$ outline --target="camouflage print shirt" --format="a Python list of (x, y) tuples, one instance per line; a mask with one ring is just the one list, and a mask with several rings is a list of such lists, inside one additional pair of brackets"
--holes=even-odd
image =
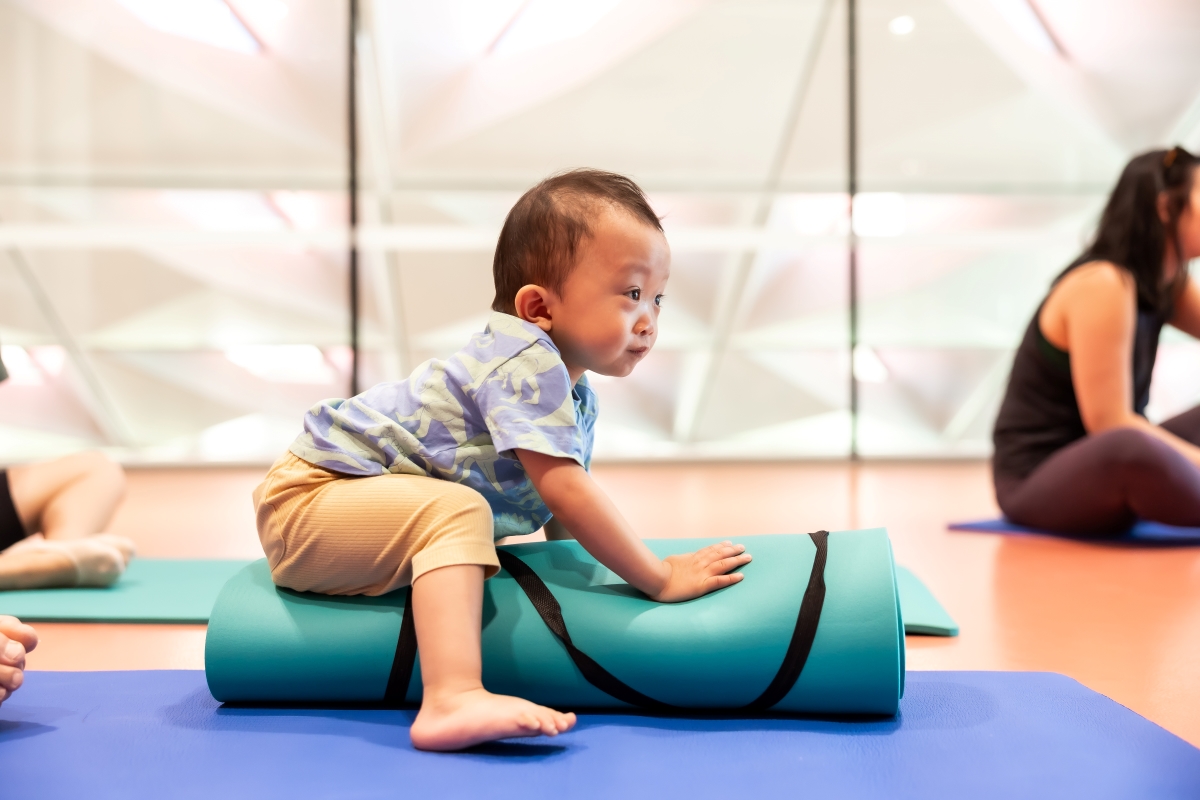
[(483, 494), (493, 510), (495, 538), (534, 532), (552, 517), (513, 451), (518, 448), (574, 460), (587, 469), (590, 464), (598, 402), (585, 376), (573, 386), (557, 347), (542, 329), (508, 314), (493, 312), (484, 331), (474, 335), (468, 345), (448, 359), (425, 361), (407, 380), (379, 384), (351, 399), (322, 401), (305, 414), (304, 430), (290, 446), (291, 453), (319, 467), (349, 476), (372, 476), (390, 472), (434, 477), (466, 484)]

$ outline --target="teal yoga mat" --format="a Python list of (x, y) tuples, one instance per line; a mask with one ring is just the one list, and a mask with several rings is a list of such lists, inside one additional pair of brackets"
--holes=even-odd
[(117, 583), (107, 588), (44, 589), (0, 592), (0, 614), (10, 614), (28, 622), (205, 623), (224, 584), (250, 562), (243, 560), (179, 560), (135, 558)]
[[(628, 586), (571, 540), (500, 547), (520, 560), (541, 579), (557, 601), (573, 645), (635, 693), (672, 707), (736, 710), (766, 696), (795, 657), (805, 619), (815, 624), (810, 650), (797, 677), (768, 708), (779, 711), (894, 714), (903, 691), (904, 641), (891, 547), (884, 529), (829, 533), (823, 572), (824, 596), (818, 619), (801, 613), (801, 602), (811, 611), (818, 538), (807, 535), (770, 535), (746, 539), (755, 560), (743, 568), (744, 582), (683, 604), (656, 604)], [(213, 610), (206, 640), (206, 675), (213, 697), (225, 702), (379, 702), (388, 697), (415, 702), (421, 697), (419, 665), (399, 688), (394, 674), (407, 591), (380, 597), (331, 597), (280, 590), (272, 585), (265, 561), (245, 567), (223, 589)], [(489, 689), (563, 707), (625, 707), (629, 705), (589, 680), (535, 608), (508, 568), (485, 584), (483, 646), (485, 684)], [(646, 544), (659, 556), (692, 551), (719, 539), (649, 540)]]
[(910, 634), (944, 636), (957, 636), (959, 631), (958, 625), (932, 593), (918, 577), (905, 567), (897, 565), (896, 574), (905, 633)]

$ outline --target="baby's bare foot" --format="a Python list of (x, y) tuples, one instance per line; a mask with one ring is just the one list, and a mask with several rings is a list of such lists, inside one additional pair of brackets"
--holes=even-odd
[(519, 698), (491, 693), (480, 688), (436, 698), (426, 698), (410, 731), (412, 742), (418, 749), (443, 751), (463, 749), (479, 743), (501, 739), (542, 735), (553, 736), (573, 728), (576, 720), (573, 713), (564, 714)]

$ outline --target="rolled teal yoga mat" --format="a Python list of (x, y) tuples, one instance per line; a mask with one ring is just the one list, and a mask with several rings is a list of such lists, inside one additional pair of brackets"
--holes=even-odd
[[(756, 536), (745, 540), (755, 560), (743, 568), (745, 580), (724, 590), (682, 604), (656, 604), (628, 586), (571, 540), (504, 546), (540, 578), (557, 602), (573, 645), (631, 691), (673, 708), (740, 709), (767, 695), (803, 647), (806, 620), (816, 625), (799, 674), (769, 710), (844, 713), (894, 714), (903, 691), (904, 641), (891, 547), (884, 529), (829, 533), (823, 568), (814, 582), (814, 564), (819, 562), (817, 539), (806, 535)], [(272, 584), (266, 564), (260, 560), (242, 570), (222, 589), (210, 619), (205, 656), (208, 685), (217, 700), (252, 702), (383, 701), (397, 656), (407, 591), (380, 597), (331, 597), (280, 590)], [(589, 681), (507, 568), (485, 584), (483, 643), (484, 682), (488, 689), (562, 707), (626, 707), (630, 705)], [(659, 556), (692, 551), (719, 539), (649, 540), (646, 544)], [(393, 698), (420, 701), (419, 665)], [(818, 582), (825, 587), (818, 618), (801, 613), (801, 606), (811, 612)]]
[(0, 614), (9, 614), (29, 622), (206, 623), (215, 601), (227, 581), (251, 562), (243, 560), (179, 560), (135, 558), (117, 583), (107, 588), (44, 589), (0, 592)]

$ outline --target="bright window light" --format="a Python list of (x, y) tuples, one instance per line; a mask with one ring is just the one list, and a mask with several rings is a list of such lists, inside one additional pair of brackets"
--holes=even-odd
[(911, 16), (903, 15), (895, 18), (890, 21), (888, 27), (890, 32), (897, 36), (905, 36), (913, 32), (915, 28), (915, 21)]
[(317, 192), (305, 191), (280, 190), (269, 193), (270, 203), (285, 217), (292, 227), (299, 229), (313, 229), (328, 224), (336, 224), (338, 220), (329, 219), (329, 214), (322, 197)]
[(1058, 47), (1041, 19), (1028, 0), (991, 0), (992, 4), (1018, 36), (1029, 45), (1046, 54), (1051, 55), (1058, 53)]
[(283, 22), (288, 15), (289, 9), (286, 3), (281, 0), (232, 0), (232, 8), (236, 9), (236, 14), (257, 32), (271, 38), (275, 37), (279, 32)]
[(235, 52), (246, 54), (257, 54), (260, 49), (259, 43), (223, 0), (118, 0), (120, 4), (147, 26), (159, 31)]
[(286, 221), (280, 210), (261, 192), (232, 190), (165, 190), (158, 193), (161, 202), (177, 215), (201, 230), (226, 231), (265, 230), (283, 230), (286, 226)]
[(886, 366), (872, 348), (867, 345), (860, 343), (855, 346), (853, 357), (853, 368), (855, 377), (859, 382), (874, 383), (881, 383), (886, 382), (889, 376), (889, 372)]
[(40, 385), (44, 383), (42, 373), (24, 348), (14, 345), (3, 345), (0, 349), (0, 357), (3, 361), (9, 375), (9, 382), (18, 385)]
[(622, 0), (530, 0), (497, 42), (493, 51), (499, 54), (510, 54), (532, 50), (556, 42), (580, 36), (589, 30), (616, 7)]
[(33, 361), (47, 374), (53, 377), (61, 376), (66, 360), (66, 353), (63, 347), (56, 345), (31, 347), (28, 352)]
[(240, 345), (225, 350), (225, 356), (231, 362), (263, 380), (274, 383), (293, 384), (331, 384), (336, 376), (320, 349), (313, 345)]
[(777, 198), (771, 212), (769, 224), (772, 228), (788, 230), (803, 235), (845, 234), (845, 195), (830, 193), (828, 194), (802, 194), (784, 195)]
[(866, 192), (855, 195), (853, 206), (853, 230), (856, 235), (867, 237), (891, 237), (903, 235), (907, 229), (907, 220), (905, 200), (903, 194), (891, 192)]

